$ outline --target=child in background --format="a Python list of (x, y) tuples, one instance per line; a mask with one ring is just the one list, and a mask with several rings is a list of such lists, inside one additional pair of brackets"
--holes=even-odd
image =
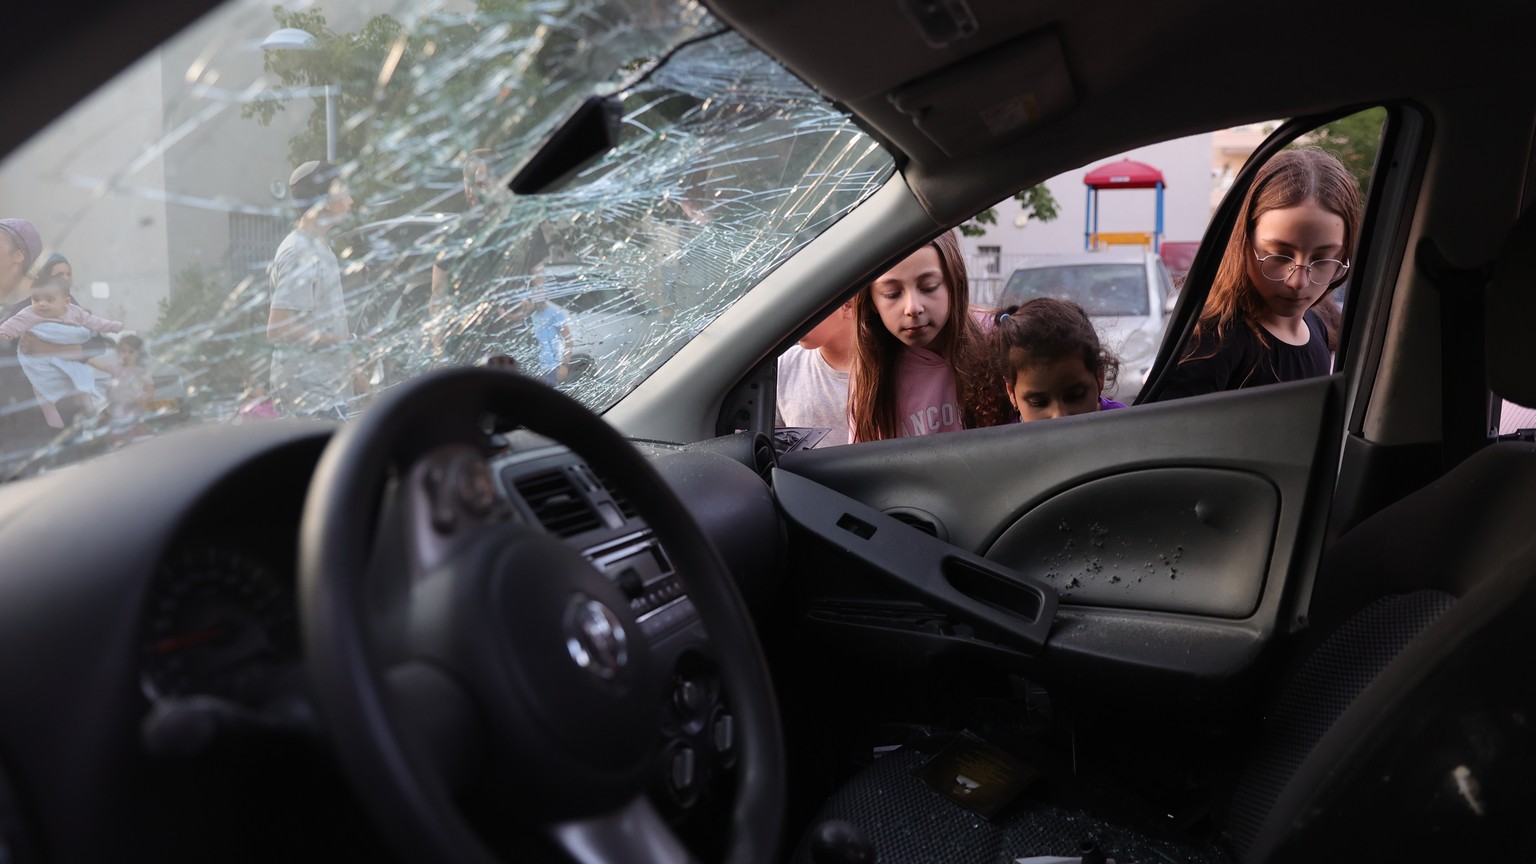
[(1119, 358), (1103, 348), (1088, 314), (1075, 302), (1042, 296), (1008, 308), (998, 315), (993, 336), (999, 366), (1010, 402), (1018, 412), (1017, 422), (1029, 422), (1110, 409), (1125, 408), (1124, 404), (1101, 396), (1106, 383), (1112, 387), (1119, 369)]
[(273, 398), (269, 395), (265, 380), (265, 372), (260, 375), (252, 374), (247, 376), (237, 412), (239, 419), (244, 420), (273, 419), (281, 416)]
[(970, 309), (968, 278), (955, 231), (946, 232), (905, 259), (854, 296), (855, 355), (849, 381), (850, 432), (854, 442), (932, 434), (1004, 423), (1008, 403), (990, 363), (990, 346), (982, 325), (990, 326), (991, 313)]
[(549, 302), (545, 282), (544, 266), (536, 266), (530, 282), (530, 295), (517, 303), (506, 319), (524, 323), (534, 336), (537, 352), (534, 376), (552, 386), (563, 384), (570, 380), (574, 371), (573, 362), (574, 340), (571, 332), (569, 316), (561, 307)]
[(567, 314), (559, 307), (548, 302), (541, 293), (533, 302), (530, 322), (538, 347), (538, 364), (539, 374), (545, 382), (551, 385), (562, 384), (569, 380), (572, 370), (573, 339)]
[[(29, 332), (45, 341), (57, 344), (79, 344), (100, 333), (121, 331), (123, 323), (91, 314), (81, 307), (71, 303), (68, 283), (56, 277), (44, 274), (36, 279), (31, 288), (31, 305), (0, 324), (0, 341), (10, 342)], [(64, 422), (56, 404), (66, 399), (73, 400), (79, 410), (94, 413), (104, 397), (97, 382), (97, 371), (85, 361), (55, 355), (35, 356), (18, 351), (19, 362), (32, 385), (48, 424), (54, 428), (63, 428)]]
[(848, 443), (848, 392), (849, 372), (854, 356), (854, 312), (851, 301), (844, 303), (821, 321), (794, 345), (789, 347), (777, 360), (776, 413), (775, 426), (823, 428), (829, 430), (814, 446), (826, 447)]
[(149, 433), (142, 419), (150, 413), (154, 392), (152, 376), (145, 364), (145, 347), (141, 338), (135, 335), (125, 335), (118, 340), (116, 346), (117, 361), (110, 370), (111, 380), (107, 388), (108, 416), (109, 421), (108, 434), (109, 445), (118, 446)]

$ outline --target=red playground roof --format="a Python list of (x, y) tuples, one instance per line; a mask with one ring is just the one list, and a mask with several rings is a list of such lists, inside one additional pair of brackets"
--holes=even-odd
[(1085, 176), (1085, 184), (1091, 188), (1155, 188), (1158, 184), (1167, 185), (1163, 175), (1158, 169), (1144, 163), (1127, 159), (1097, 167)]

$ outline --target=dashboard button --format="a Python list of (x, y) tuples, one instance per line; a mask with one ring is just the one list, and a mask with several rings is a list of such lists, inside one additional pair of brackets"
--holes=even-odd
[(697, 781), (697, 761), (695, 751), (687, 745), (683, 745), (674, 752), (671, 760), (669, 781), (674, 792), (681, 794), (686, 794), (692, 790)]
[(731, 714), (722, 713), (716, 717), (713, 726), (713, 741), (716, 752), (722, 755), (729, 755), (734, 747), (734, 719)]
[(704, 688), (698, 683), (690, 679), (683, 679), (676, 685), (673, 695), (674, 704), (680, 712), (688, 716), (696, 714), (703, 706), (705, 702), (705, 695)]

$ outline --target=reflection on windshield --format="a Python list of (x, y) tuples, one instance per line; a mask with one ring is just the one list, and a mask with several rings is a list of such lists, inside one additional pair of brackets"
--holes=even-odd
[[(21, 363), (36, 345), (0, 355), (0, 446), (8, 476), (61, 464), (190, 422), (252, 422), (288, 413), (351, 416), (389, 387), (436, 366), (497, 360), (565, 389), (597, 411), (614, 404), (763, 277), (891, 176), (891, 158), (841, 114), (695, 4), (481, 0), (473, 14), (435, 10), (414, 17), (328, 18), (318, 6), (294, 12), (235, 0), (118, 78), (0, 166), (6, 207), (38, 228), (42, 249), (70, 255), (75, 304), (142, 338), (146, 397), (113, 414), (108, 393), (123, 367), (115, 346), (106, 343), (57, 361), (85, 364), (76, 409), (60, 428), (47, 425)], [(614, 93), (623, 107), (618, 146), (543, 194), (514, 197), (505, 186), (519, 166), (584, 99)], [(335, 183), (301, 190), (294, 169), (308, 162), (337, 165)], [(30, 301), (30, 283), (0, 274), (0, 295), (7, 312)]]

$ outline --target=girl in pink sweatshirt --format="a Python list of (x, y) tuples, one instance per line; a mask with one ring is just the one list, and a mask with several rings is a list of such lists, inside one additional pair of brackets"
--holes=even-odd
[(905, 259), (855, 295), (856, 354), (850, 378), (850, 437), (854, 442), (923, 435), (1001, 424), (1010, 414), (1006, 391), (991, 368), (985, 328), (991, 324), (990, 310), (970, 309), (967, 274), (956, 233), (949, 230)]

